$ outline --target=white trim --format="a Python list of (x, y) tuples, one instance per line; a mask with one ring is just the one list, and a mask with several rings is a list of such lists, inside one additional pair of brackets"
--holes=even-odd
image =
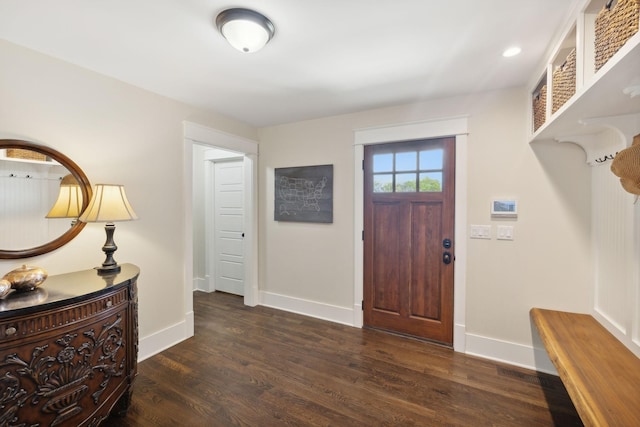
[(346, 325), (352, 326), (352, 320), (354, 316), (351, 309), (344, 307), (336, 306), (279, 294), (262, 291), (260, 293), (261, 305), (316, 318)]
[(244, 263), (245, 267), (244, 272), (245, 275), (244, 304), (248, 306), (258, 306), (259, 298), (258, 255), (258, 159), (257, 153), (246, 153), (244, 157), (244, 184), (245, 188), (244, 197), (244, 204), (245, 208), (244, 223), (246, 232), (244, 237), (245, 251)]
[(140, 339), (138, 361), (140, 362), (161, 352), (184, 340), (188, 337), (193, 336), (193, 310), (186, 315), (185, 320), (168, 327), (153, 334)]
[(205, 151), (204, 172), (204, 177), (205, 181), (204, 188), (205, 193), (204, 198), (205, 220), (205, 272), (207, 281), (204, 288), (209, 292), (215, 291), (215, 275), (216, 273), (215, 262), (213, 262), (213, 250), (214, 240), (211, 232), (214, 228), (214, 222), (213, 213), (215, 209), (215, 196), (213, 191), (215, 179), (215, 174), (214, 170), (215, 164), (212, 160), (206, 159), (206, 153)]
[(559, 375), (544, 349), (540, 349), (529, 346), (495, 339), (472, 334), (466, 334), (466, 354), (476, 356), (495, 361), (555, 375)]
[[(455, 316), (457, 313), (454, 312), (454, 350), (459, 351), (464, 351), (462, 349), (466, 349), (466, 325), (463, 323), (456, 323)], [(456, 295), (456, 291), (454, 288), (454, 294)], [(454, 296), (454, 298), (457, 298), (457, 296)]]
[(194, 276), (193, 283), (193, 291), (198, 291), (209, 292), (209, 289), (208, 280), (204, 278), (195, 278)]
[(363, 191), (364, 185), (364, 177), (362, 165), (364, 160), (364, 145), (355, 145), (354, 150), (354, 247), (354, 306), (360, 308), (360, 310), (354, 310), (353, 326), (358, 327), (363, 327), (363, 321), (362, 304), (363, 298), (364, 252), (362, 234), (364, 227), (364, 195)]
[(257, 141), (252, 140), (210, 128), (195, 123), (183, 121), (184, 134), (184, 138), (208, 145), (234, 151), (245, 154), (258, 154), (258, 146)]
[(430, 138), (459, 135), (467, 134), (468, 130), (467, 124), (468, 120), (468, 116), (453, 117), (423, 121), (366, 128), (355, 130), (354, 145), (363, 145), (390, 142), (397, 142), (425, 138)]
[(458, 134), (456, 138), (456, 179), (455, 206), (455, 223), (454, 227), (455, 243), (454, 284), (454, 350), (464, 352), (466, 347), (466, 278), (468, 230), (467, 223), (467, 194), (468, 184), (467, 180), (468, 168), (467, 164), (468, 156), (468, 134)]
[[(640, 358), (640, 347), (638, 344), (637, 340), (634, 340), (633, 334), (637, 332), (633, 330), (628, 331), (622, 326), (612, 320), (609, 316), (605, 315), (602, 311), (595, 307), (592, 316), (599, 323), (619, 341), (638, 357)], [(628, 320), (631, 323), (635, 318), (635, 314), (631, 314)], [(631, 291), (635, 294), (635, 290), (629, 290)]]
[[(183, 244), (184, 262), (183, 268), (184, 280), (184, 302), (185, 322), (189, 317), (189, 313), (193, 313), (193, 281), (194, 277), (193, 268), (193, 200), (192, 196), (193, 192), (193, 144), (185, 141), (184, 146), (183, 168), (185, 176), (183, 180), (184, 190), (183, 204), (185, 213), (184, 218), (184, 228), (183, 232), (184, 238)], [(186, 339), (192, 336), (194, 328), (193, 317), (191, 317), (191, 324), (186, 327), (184, 331), (191, 331), (191, 334), (185, 334), (182, 339)]]
[[(467, 237), (466, 216), (467, 184), (468, 116), (461, 116), (434, 120), (354, 130), (354, 143), (354, 308), (359, 305), (363, 297), (363, 247), (361, 235), (363, 229), (364, 195), (362, 165), (364, 158), (364, 145), (450, 136), (456, 136), (456, 179), (455, 212), (455, 232), (454, 297), (454, 351), (465, 352), (466, 346), (465, 329), (466, 293)], [(354, 311), (352, 324), (357, 327), (363, 327), (362, 311)]]

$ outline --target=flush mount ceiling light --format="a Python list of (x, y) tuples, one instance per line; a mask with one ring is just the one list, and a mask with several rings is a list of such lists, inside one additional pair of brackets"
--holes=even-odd
[(275, 30), (273, 23), (265, 16), (253, 10), (241, 8), (233, 8), (222, 11), (216, 18), (216, 26), (221, 33), (233, 47), (242, 52), (249, 53), (257, 52), (273, 37)]

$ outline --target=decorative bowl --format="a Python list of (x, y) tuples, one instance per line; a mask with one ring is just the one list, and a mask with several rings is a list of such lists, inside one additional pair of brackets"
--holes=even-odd
[(0, 279), (0, 298), (4, 298), (11, 290), (11, 282), (8, 282), (10, 281), (4, 279)]
[(2, 279), (9, 281), (12, 288), (18, 292), (32, 291), (42, 284), (46, 279), (48, 275), (46, 271), (39, 267), (23, 265), (21, 267), (13, 270), (6, 274)]

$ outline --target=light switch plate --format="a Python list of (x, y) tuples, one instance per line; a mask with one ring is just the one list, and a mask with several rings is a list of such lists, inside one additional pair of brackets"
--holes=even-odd
[(497, 234), (496, 238), (499, 240), (513, 240), (513, 231), (514, 227), (512, 226), (498, 226), (497, 229)]
[(470, 225), (470, 238), (481, 239), (491, 239), (492, 227), (491, 225)]

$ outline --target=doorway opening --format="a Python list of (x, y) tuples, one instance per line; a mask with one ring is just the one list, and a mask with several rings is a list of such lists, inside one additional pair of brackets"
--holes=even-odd
[[(207, 269), (207, 261), (213, 244), (206, 244), (215, 240), (212, 220), (207, 227), (206, 220), (206, 208), (208, 202), (213, 208), (211, 194), (207, 195), (207, 178), (209, 174), (209, 183), (213, 183), (216, 163), (232, 160), (242, 165), (241, 173), (237, 167), (232, 173), (234, 180), (240, 172), (243, 183), (241, 196), (235, 192), (233, 203), (243, 205), (243, 214), (232, 219), (235, 223), (232, 230), (238, 230), (240, 234), (231, 245), (236, 255), (241, 247), (242, 263), (237, 263), (237, 259), (227, 257), (224, 269), (233, 268), (232, 276), (242, 277), (243, 283), (244, 305), (254, 306), (258, 304), (257, 255), (258, 251), (257, 228), (257, 163), (258, 145), (256, 141), (218, 131), (195, 123), (184, 122), (184, 139), (185, 201), (185, 225), (186, 229), (184, 246), (185, 256), (185, 305), (187, 336), (193, 336), (193, 291), (202, 287), (209, 288), (214, 265), (211, 261)], [(211, 158), (205, 161), (206, 152)]]

